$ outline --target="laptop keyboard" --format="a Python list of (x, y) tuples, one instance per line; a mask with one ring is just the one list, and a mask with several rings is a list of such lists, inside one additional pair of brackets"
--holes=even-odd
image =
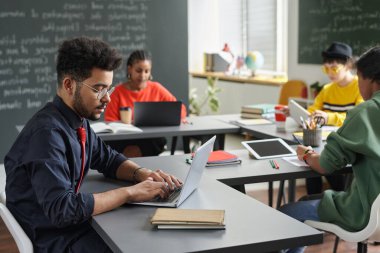
[(171, 202), (178, 197), (182, 189), (182, 187), (178, 187), (180, 188), (177, 188), (171, 192), (167, 198), (161, 198), (160, 196), (156, 197), (153, 201), (158, 202)]

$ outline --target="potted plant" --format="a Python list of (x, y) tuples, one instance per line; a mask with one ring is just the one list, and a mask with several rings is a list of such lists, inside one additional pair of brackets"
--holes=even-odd
[(209, 76), (207, 78), (207, 88), (204, 95), (203, 96), (199, 98), (197, 93), (197, 89), (195, 88), (191, 89), (190, 94), (189, 102), (190, 106), (190, 114), (196, 115), (198, 116), (202, 114), (202, 110), (207, 103), (208, 105), (212, 112), (217, 112), (219, 109), (219, 100), (217, 96), (217, 92), (218, 94), (222, 89), (216, 86), (216, 85), (218, 78)]
[(324, 85), (325, 84), (321, 84), (317, 81), (313, 83), (310, 86), (310, 87), (312, 94), (313, 98), (315, 98), (322, 89)]

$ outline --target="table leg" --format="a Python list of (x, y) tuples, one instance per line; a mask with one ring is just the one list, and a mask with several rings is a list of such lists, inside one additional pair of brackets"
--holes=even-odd
[(296, 185), (296, 180), (294, 179), (290, 179), (292, 180), (288, 180), (289, 187), (288, 190), (288, 201), (289, 203), (294, 202), (295, 202)]
[(269, 181), (271, 182), (268, 182), (268, 205), (272, 207), (273, 205), (273, 181)]
[(190, 137), (188, 136), (183, 136), (182, 140), (183, 144), (183, 149), (185, 154), (191, 153), (190, 146)]
[(222, 150), (224, 150), (225, 142), (225, 134), (218, 134), (217, 137), (218, 141), (218, 145), (217, 149)]
[(246, 193), (245, 189), (245, 185), (244, 184), (242, 185), (238, 185), (230, 186), (233, 188), (245, 194)]
[(176, 148), (177, 140), (177, 136), (174, 136), (172, 137), (171, 150), (170, 154), (173, 155), (174, 155)]

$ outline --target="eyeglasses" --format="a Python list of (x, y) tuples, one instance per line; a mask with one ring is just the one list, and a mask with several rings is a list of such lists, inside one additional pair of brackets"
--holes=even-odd
[(97, 99), (101, 100), (107, 93), (109, 97), (113, 91), (114, 91), (115, 87), (111, 87), (110, 89), (105, 89), (105, 88), (101, 90), (96, 89), (82, 82), (80, 83), (82, 84), (93, 90), (97, 92)]
[(327, 74), (331, 72), (331, 73), (336, 74), (337, 74), (343, 69), (343, 65), (341, 64), (340, 64), (333, 66), (329, 66), (323, 65), (322, 68), (323, 73)]

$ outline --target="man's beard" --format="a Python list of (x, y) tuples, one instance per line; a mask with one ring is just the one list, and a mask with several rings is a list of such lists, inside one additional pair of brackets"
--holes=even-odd
[[(76, 89), (74, 96), (74, 104), (73, 106), (75, 110), (81, 117), (91, 120), (99, 120), (100, 116), (98, 116), (94, 113), (91, 112), (85, 105), (80, 94), (80, 92), (81, 86), (80, 88), (78, 87), (80, 89)], [(105, 104), (101, 104), (98, 108), (104, 108), (105, 106)]]

